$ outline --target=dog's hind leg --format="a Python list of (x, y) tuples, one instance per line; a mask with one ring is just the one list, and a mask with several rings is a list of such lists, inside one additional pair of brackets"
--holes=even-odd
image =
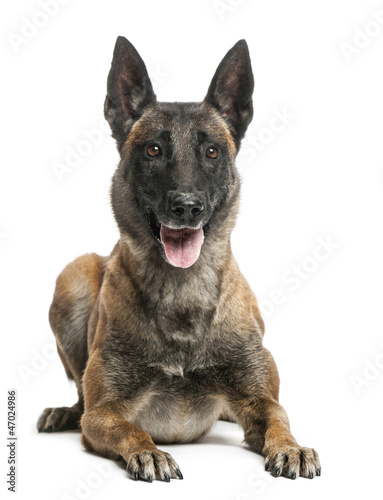
[(75, 381), (78, 393), (78, 401), (71, 407), (45, 408), (38, 421), (37, 426), (39, 432), (53, 432), (80, 428), (80, 422), (84, 407), (82, 377), (88, 358), (88, 343), (87, 339), (89, 319), (96, 302), (103, 278), (106, 259), (95, 254), (86, 254), (67, 265), (57, 279), (55, 292), (49, 315), (50, 324), (55, 335), (58, 353), (64, 366), (68, 378)]

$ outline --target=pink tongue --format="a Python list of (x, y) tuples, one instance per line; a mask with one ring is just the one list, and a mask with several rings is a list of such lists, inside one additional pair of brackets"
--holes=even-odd
[(171, 265), (176, 267), (187, 268), (193, 265), (197, 260), (200, 254), (201, 247), (204, 240), (204, 236), (203, 229), (192, 229), (188, 228), (182, 229), (172, 229), (161, 224), (160, 237), (165, 250), (166, 256)]

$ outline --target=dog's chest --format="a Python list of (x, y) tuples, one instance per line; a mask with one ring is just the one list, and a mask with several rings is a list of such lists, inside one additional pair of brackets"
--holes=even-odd
[(181, 367), (174, 366), (166, 369), (167, 374), (166, 378), (142, 395), (135, 405), (136, 409), (134, 417), (129, 419), (133, 423), (150, 434), (154, 441), (159, 443), (190, 442), (199, 438), (209, 431), (212, 426), (223, 412), (227, 410), (224, 398), (195, 385), (192, 380), (188, 379), (188, 374), (184, 374)]

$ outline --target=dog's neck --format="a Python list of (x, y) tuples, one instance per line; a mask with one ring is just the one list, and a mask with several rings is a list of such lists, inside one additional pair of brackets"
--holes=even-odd
[(149, 323), (155, 328), (156, 335), (163, 335), (168, 341), (175, 341), (177, 345), (187, 343), (202, 342), (208, 325), (215, 321), (217, 310), (221, 302), (222, 286), (226, 271), (235, 263), (231, 252), (230, 239), (218, 243), (215, 239), (211, 241), (207, 238), (199, 258), (195, 264), (187, 269), (177, 268), (170, 265), (161, 254), (161, 249), (155, 247), (145, 253), (142, 249), (138, 250), (127, 237), (122, 236), (114, 252), (124, 270), (127, 279), (132, 281), (136, 290), (139, 290), (139, 301), (136, 305)]
[(123, 268), (128, 278), (133, 281), (140, 291), (142, 298), (148, 303), (155, 303), (165, 309), (192, 310), (200, 310), (209, 309), (212, 304), (217, 304), (220, 293), (221, 284), (225, 271), (231, 264), (233, 259), (229, 237), (223, 238), (219, 241), (207, 239), (203, 246), (200, 257), (194, 265), (187, 269), (174, 267), (167, 262), (161, 254), (161, 249), (153, 245), (148, 248), (144, 249), (135, 245), (133, 240), (127, 235), (122, 235), (113, 253), (119, 255), (120, 264)]

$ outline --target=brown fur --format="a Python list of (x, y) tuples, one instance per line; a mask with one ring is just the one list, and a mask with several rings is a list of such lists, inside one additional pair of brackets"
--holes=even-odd
[[(121, 162), (113, 180), (112, 201), (121, 236), (109, 258), (88, 254), (68, 265), (59, 276), (49, 318), (57, 341), (58, 350), (68, 376), (76, 381), (80, 401), (70, 408), (46, 408), (38, 423), (39, 431), (54, 431), (82, 427), (82, 443), (89, 450), (113, 459), (124, 458), (130, 477), (143, 480), (182, 478), (178, 465), (170, 455), (159, 450), (155, 443), (190, 442), (202, 437), (220, 417), (242, 425), (247, 445), (265, 456), (266, 466), (274, 476), (282, 475), (294, 479), (299, 475), (310, 478), (321, 473), (316, 450), (300, 447), (291, 434), (287, 415), (278, 402), (279, 376), (273, 357), (263, 346), (264, 325), (255, 297), (233, 258), (229, 241), (239, 204), (239, 179), (233, 164), (240, 140), (252, 114), (251, 100), (252, 84), (246, 47), (239, 43), (230, 51), (217, 70), (206, 99), (202, 104), (156, 104), (143, 63), (128, 41), (120, 40), (116, 45), (114, 61), (109, 78), (105, 112), (119, 145)], [(209, 227), (198, 260), (186, 270), (173, 266), (164, 258), (162, 249), (135, 203), (141, 188), (144, 210), (153, 191), (157, 201), (167, 181), (170, 175), (184, 186), (197, 182), (199, 192), (210, 182), (212, 193), (203, 192), (206, 207), (201, 220), (210, 209)], [(153, 185), (140, 178), (154, 179), (163, 164), (143, 161), (142, 145), (150, 141), (153, 134), (160, 134), (168, 150), (171, 171)], [(209, 163), (204, 177), (200, 177), (204, 160), (194, 161), (201, 148), (200, 132), (204, 138), (212, 136), (221, 149), (220, 163)], [(144, 82), (134, 91), (124, 86), (133, 73)], [(238, 105), (234, 110), (232, 96), (237, 93)], [(139, 113), (139, 106), (143, 101), (146, 108)]]

